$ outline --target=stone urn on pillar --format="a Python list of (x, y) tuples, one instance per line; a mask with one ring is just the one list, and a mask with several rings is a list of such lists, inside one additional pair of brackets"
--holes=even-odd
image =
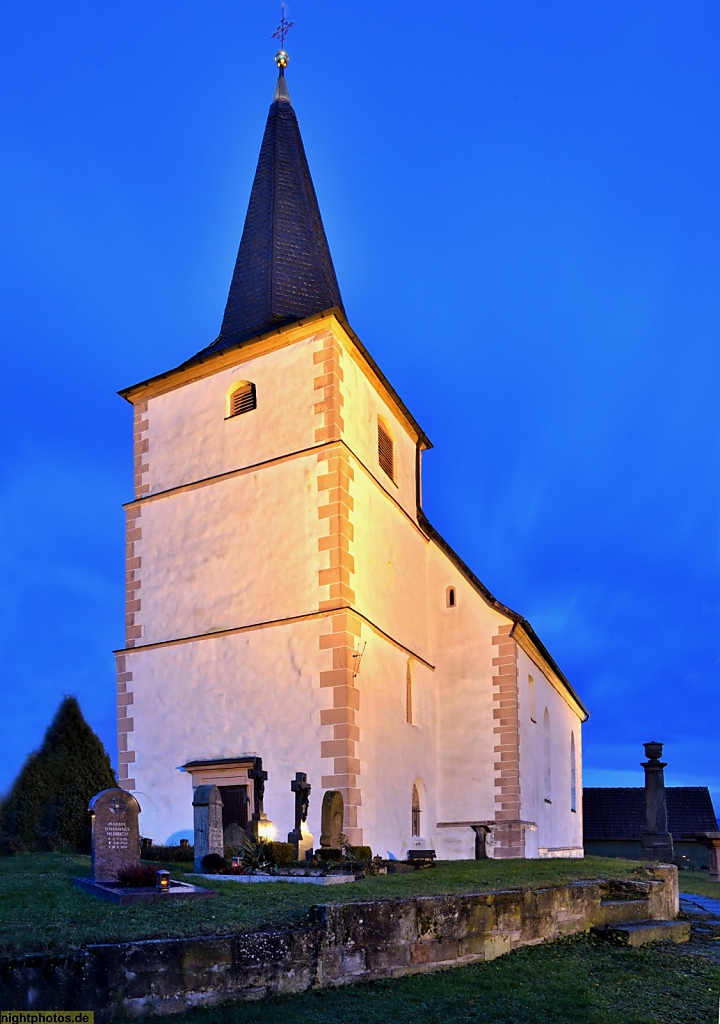
[(667, 808), (664, 778), (664, 770), (666, 763), (660, 761), (663, 749), (663, 744), (655, 742), (644, 743), (645, 754), (648, 760), (642, 764), (645, 774), (645, 825), (641, 840), (641, 854), (644, 859), (673, 864), (674, 855), (672, 836), (668, 829)]

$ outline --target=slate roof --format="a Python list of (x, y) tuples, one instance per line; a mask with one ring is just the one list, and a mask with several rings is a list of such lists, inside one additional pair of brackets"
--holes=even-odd
[(334, 308), (344, 314), (341, 296), (297, 120), (284, 77), (281, 72), (269, 112), (232, 281), (219, 337), (193, 359), (201, 358), (279, 327)]
[[(616, 840), (639, 840), (644, 829), (644, 787), (588, 787), (583, 790), (583, 828), (585, 840), (611, 839)], [(675, 841), (690, 833), (719, 830), (708, 787), (666, 787), (668, 826)]]

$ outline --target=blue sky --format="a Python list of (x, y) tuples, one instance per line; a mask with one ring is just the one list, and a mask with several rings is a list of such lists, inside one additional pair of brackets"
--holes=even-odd
[[(527, 616), (592, 713), (584, 734), (585, 782), (590, 785), (641, 785), (642, 742), (664, 740), (669, 785), (709, 785), (720, 810), (717, 734), (720, 708), (720, 447), (718, 420), (720, 253), (719, 8), (700, 2), (517, 0), (471, 7), (293, 0), (288, 76), (350, 321), (436, 446), (424, 459), (424, 506), (428, 516), (498, 598)], [(0, 718), (0, 793), (37, 745), (64, 692), (77, 694), (88, 719), (114, 755), (114, 649), (123, 637), (123, 502), (131, 496), (131, 417), (116, 390), (174, 366), (213, 340), (218, 332), (274, 80), (275, 0), (103, 4), (25, 0), (0, 12), (0, 330), (5, 386), (0, 418), (6, 444), (0, 477), (3, 714)]]

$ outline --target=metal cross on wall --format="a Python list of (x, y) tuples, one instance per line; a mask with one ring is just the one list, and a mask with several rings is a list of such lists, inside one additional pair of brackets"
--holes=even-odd
[(281, 48), (284, 50), (285, 38), (289, 29), (293, 26), (294, 22), (288, 22), (285, 16), (285, 3), (281, 3), (281, 20), (279, 25), (275, 32), (272, 34), (272, 38), (276, 38), (279, 39)]

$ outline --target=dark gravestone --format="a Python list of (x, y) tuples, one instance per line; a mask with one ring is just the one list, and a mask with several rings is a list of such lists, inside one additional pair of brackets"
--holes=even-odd
[(92, 879), (99, 882), (115, 881), (119, 871), (128, 867), (138, 867), (140, 863), (140, 840), (138, 820), (140, 806), (133, 795), (119, 788), (112, 788), (100, 792), (91, 799), (88, 808), (92, 815), (91, 861)]
[(645, 825), (641, 840), (641, 853), (643, 858), (672, 864), (674, 855), (672, 836), (668, 829), (667, 808), (663, 768), (667, 765), (659, 760), (662, 755), (663, 745), (656, 742), (643, 744), (648, 762), (641, 763), (645, 773)]
[(323, 798), (321, 813), (321, 829), (320, 844), (322, 849), (342, 849), (343, 822), (344, 812), (344, 803), (342, 795), (339, 791), (331, 790), (326, 792)]
[(222, 822), (222, 801), (219, 789), (216, 785), (201, 785), (195, 789), (193, 797), (194, 827), (194, 866), (196, 872), (200, 872), (202, 868), (202, 861), (205, 856), (212, 853), (224, 856), (224, 842)]
[(246, 832), (239, 824), (232, 822), (225, 828), (223, 838), (224, 846), (226, 850), (232, 850), (233, 855), (238, 855), (246, 837)]
[(295, 795), (295, 811), (294, 828), (288, 835), (288, 842), (294, 845), (296, 859), (297, 859), (302, 838), (302, 823), (306, 822), (309, 808), (309, 800), (312, 787), (307, 781), (307, 773), (297, 772), (295, 778), (291, 783), (291, 790)]

